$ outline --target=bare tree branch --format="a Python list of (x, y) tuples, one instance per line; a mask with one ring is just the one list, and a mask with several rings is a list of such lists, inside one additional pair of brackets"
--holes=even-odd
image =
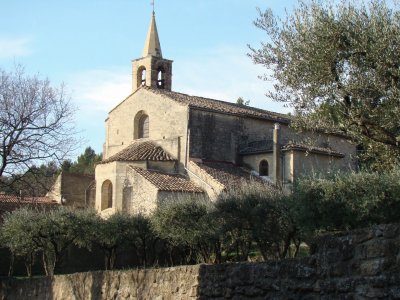
[[(26, 75), (22, 66), (16, 66), (14, 71), (10, 72), (0, 69), (0, 178), (7, 175), (23, 174), (34, 165), (38, 165), (51, 161), (61, 161), (78, 145), (74, 137), (75, 131), (73, 125), (74, 108), (68, 99), (63, 84), (59, 87), (52, 87), (48, 79), (41, 79), (38, 75), (30, 76)], [(17, 175), (15, 179), (21, 179)]]

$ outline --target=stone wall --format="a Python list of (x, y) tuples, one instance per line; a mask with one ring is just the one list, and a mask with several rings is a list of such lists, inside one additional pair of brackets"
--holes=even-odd
[[(198, 110), (191, 108), (190, 113), (189, 127), (190, 131), (189, 142), (189, 154), (190, 158), (225, 161), (240, 163), (238, 152), (240, 145), (256, 141), (271, 141), (273, 137), (274, 122), (272, 121), (241, 117), (238, 116)], [(306, 144), (310, 144), (318, 147), (329, 148), (347, 155), (343, 158), (336, 161), (337, 168), (347, 170), (355, 168), (355, 161), (356, 147), (342, 137), (338, 136), (312, 132), (298, 132), (291, 128), (285, 124), (281, 124), (279, 141), (283, 145), (291, 141), (295, 143)], [(272, 170), (273, 166), (273, 162), (268, 158), (268, 154), (264, 153), (256, 160), (268, 159)], [(258, 170), (258, 166), (256, 162), (252, 163), (252, 158), (249, 158), (250, 161), (246, 161), (254, 170)], [(324, 156), (319, 156), (320, 159), (324, 160)]]
[(91, 175), (79, 174), (71, 173), (66, 173), (64, 172), (60, 174), (61, 180), (61, 193), (65, 201), (65, 205), (70, 206), (77, 208), (85, 208), (89, 206), (86, 202), (86, 190), (93, 181), (95, 176)]
[(190, 138), (189, 157), (195, 158), (222, 161), (237, 162), (237, 140), (242, 132), (242, 118), (224, 114), (223, 114), (192, 109), (190, 111), (190, 122), (189, 126), (190, 130)]
[(13, 279), (2, 279), (0, 283), (0, 299), (152, 299), (295, 299), (400, 299), (400, 225), (396, 225), (382, 225), (356, 231), (321, 237), (312, 249), (314, 254), (306, 258), (258, 263), (247, 263), (187, 266), (159, 269), (81, 273), (69, 275), (21, 280)]
[[(156, 187), (135, 171), (135, 170), (128, 168), (127, 171), (127, 177), (128, 181), (132, 187), (132, 191), (130, 199), (125, 199), (124, 202), (130, 202), (130, 213), (136, 214), (140, 214), (149, 215), (152, 211), (156, 209), (157, 205), (157, 195), (158, 191)], [(141, 188), (134, 188), (139, 187)]]
[[(155, 94), (145, 89), (139, 89), (111, 110), (106, 121), (106, 141), (104, 158), (108, 158), (122, 150), (128, 146), (134, 141), (135, 133), (134, 119), (137, 114), (147, 114), (149, 117), (149, 139), (157, 142), (174, 156), (181, 159), (181, 163), (184, 163), (186, 151), (188, 107), (160, 95)], [(178, 137), (180, 137), (179, 146), (178, 143)], [(178, 156), (177, 150), (181, 150)], [(143, 141), (148, 139), (139, 139)]]

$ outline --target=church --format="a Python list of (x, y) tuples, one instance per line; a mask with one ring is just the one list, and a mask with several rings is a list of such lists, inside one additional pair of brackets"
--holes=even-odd
[(109, 112), (105, 122), (106, 136), (103, 151), (103, 159), (95, 168), (95, 182), (89, 186), (86, 194), (87, 200), (104, 217), (119, 211), (147, 214), (151, 213), (160, 201), (167, 201), (171, 197), (200, 197), (215, 200), (222, 191), (239, 185), (244, 182), (263, 181), (283, 187), (289, 187), (299, 176), (312, 172), (328, 172), (334, 170), (348, 170), (355, 167), (356, 148), (343, 136), (308, 133), (298, 133), (289, 127), (291, 120), (291, 116), (238, 104), (180, 93), (172, 90), (172, 61), (163, 57), (154, 14), (153, 12), (142, 56), (132, 61), (132, 93)]

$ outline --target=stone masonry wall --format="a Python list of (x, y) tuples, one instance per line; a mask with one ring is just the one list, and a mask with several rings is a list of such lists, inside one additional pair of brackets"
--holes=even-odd
[(104, 158), (108, 158), (125, 148), (135, 141), (142, 140), (144, 141), (148, 139), (134, 139), (135, 133), (135, 116), (139, 113), (144, 113), (149, 116), (149, 140), (156, 141), (162, 145), (172, 156), (177, 156), (178, 146), (178, 137), (180, 137), (180, 152), (179, 157), (183, 164), (186, 153), (187, 117), (188, 113), (188, 109), (186, 105), (182, 105), (160, 95), (157, 95), (145, 89), (139, 89), (111, 110), (106, 121), (106, 146)]
[(241, 118), (234, 116), (191, 109), (190, 112), (190, 122), (189, 126), (190, 130), (190, 151), (189, 156), (192, 158), (205, 159), (209, 160), (237, 162), (237, 138), (241, 135), (242, 129)]
[(93, 181), (95, 176), (89, 175), (78, 174), (70, 173), (61, 173), (61, 185), (62, 195), (66, 201), (66, 205), (71, 206), (78, 208), (84, 208), (88, 206), (86, 202), (86, 190)]
[(0, 284), (0, 299), (147, 299), (181, 299), (343, 299), (400, 299), (400, 224), (394, 225), (382, 225), (356, 231), (321, 237), (313, 248), (314, 254), (306, 258), (258, 263), (247, 263), (185, 266), (172, 268), (124, 271), (79, 273), (69, 275), (29, 279), (1, 279)]
[[(192, 158), (240, 163), (240, 159), (238, 156), (239, 146), (244, 143), (265, 140), (272, 140), (273, 136), (274, 121), (256, 119), (199, 110), (191, 107), (189, 122), (190, 135), (189, 140), (189, 156)], [(290, 141), (302, 144), (310, 144), (320, 147), (327, 148), (346, 154), (345, 157), (336, 162), (337, 168), (346, 170), (356, 168), (354, 159), (356, 152), (356, 147), (344, 138), (338, 136), (319, 133), (303, 132), (301, 133), (296, 131), (285, 124), (281, 124), (279, 141), (283, 145)], [(257, 171), (258, 167), (251, 166)]]

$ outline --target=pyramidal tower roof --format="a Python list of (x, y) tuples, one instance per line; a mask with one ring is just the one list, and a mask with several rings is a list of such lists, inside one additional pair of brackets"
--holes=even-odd
[(161, 49), (158, 33), (156, 23), (155, 16), (154, 12), (153, 12), (145, 44), (143, 52), (142, 57), (153, 56), (162, 58), (162, 54)]

